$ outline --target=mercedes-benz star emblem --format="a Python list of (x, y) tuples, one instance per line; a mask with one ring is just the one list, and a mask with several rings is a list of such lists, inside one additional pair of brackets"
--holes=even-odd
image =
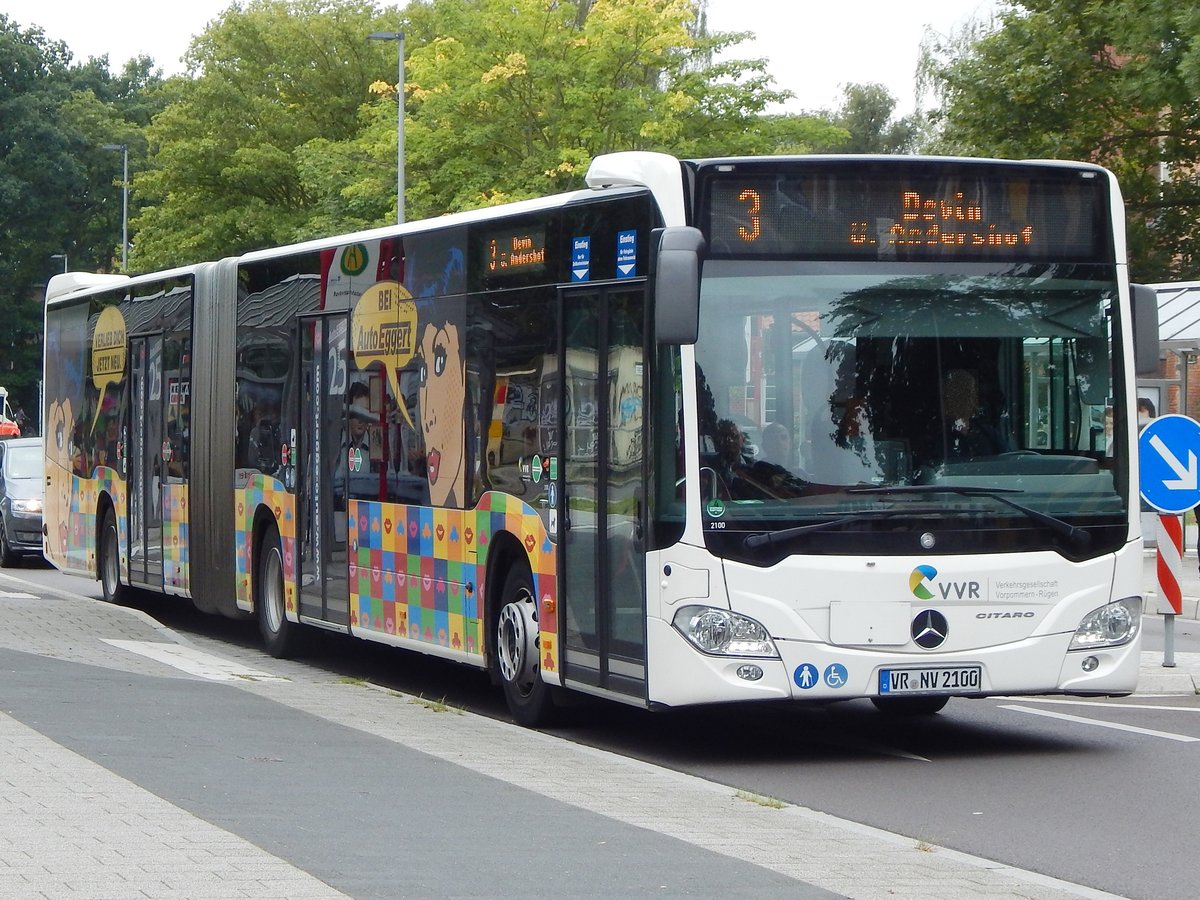
[(924, 610), (915, 617), (911, 626), (911, 633), (913, 641), (920, 647), (928, 650), (935, 649), (943, 644), (949, 632), (948, 623), (944, 615), (935, 610)]

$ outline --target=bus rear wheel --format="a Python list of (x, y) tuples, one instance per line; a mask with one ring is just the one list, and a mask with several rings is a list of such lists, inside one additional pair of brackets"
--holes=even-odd
[(267, 652), (276, 658), (286, 658), (296, 654), (301, 643), (300, 626), (288, 620), (286, 613), (283, 558), (280, 538), (276, 525), (272, 524), (263, 535), (259, 548), (254, 582), (255, 604), (260, 630)]
[(531, 575), (519, 565), (508, 572), (501, 597), (501, 606), (496, 627), (495, 659), (508, 707), (516, 723), (529, 727), (547, 724), (553, 718), (554, 704), (550, 685), (543, 681), (540, 674), (540, 646), (536, 601), (533, 592)]
[(914, 717), (927, 716), (935, 714), (944, 708), (950, 698), (946, 696), (914, 696), (910, 697), (871, 697), (872, 702), (879, 711), (889, 716), (902, 717)]
[(105, 511), (102, 521), (99, 544), (99, 575), (104, 599), (111, 603), (120, 603), (124, 596), (125, 590), (120, 578), (120, 560), (119, 539), (115, 515), (111, 507)]

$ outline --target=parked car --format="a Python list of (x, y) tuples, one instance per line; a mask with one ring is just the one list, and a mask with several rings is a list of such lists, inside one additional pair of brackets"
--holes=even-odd
[(43, 442), (41, 438), (11, 438), (0, 442), (0, 566), (13, 566), (24, 555), (42, 556), (42, 541), (44, 482), (44, 461)]
[(0, 439), (11, 437), (18, 437), (22, 434), (19, 425), (16, 421), (7, 400), (8, 394), (6, 388), (0, 387)]

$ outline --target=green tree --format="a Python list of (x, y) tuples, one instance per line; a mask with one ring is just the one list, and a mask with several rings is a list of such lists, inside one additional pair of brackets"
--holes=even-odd
[(117, 77), (110, 74), (106, 56), (73, 66), (70, 52), (62, 42), (50, 40), (40, 28), (23, 29), (0, 14), (0, 210), (0, 318), (5, 324), (0, 382), (31, 416), (36, 409), (41, 368), (41, 315), (45, 284), (68, 261), (72, 269), (100, 271), (111, 267), (120, 247), (120, 158), (100, 148), (105, 143), (128, 143), (135, 153), (140, 145), (140, 130), (155, 110), (159, 79), (148, 58), (131, 61)]
[[(761, 140), (755, 142), (756, 152), (771, 154), (797, 154), (838, 152), (851, 138), (850, 133), (829, 114), (823, 112), (761, 116), (756, 125), (756, 131)], [(735, 150), (739, 153), (749, 151)]]
[[(140, 57), (129, 61), (120, 75), (114, 77), (107, 71), (107, 59), (92, 60), (71, 72), (74, 89), (57, 110), (61, 122), (72, 130), (81, 146), (79, 162), (84, 171), (82, 193), (75, 198), (80, 211), (74, 225), (72, 267), (82, 270), (117, 270), (120, 265), (123, 205), (122, 187), (123, 161), (121, 153), (103, 150), (104, 145), (125, 145), (128, 149), (130, 172), (144, 167), (148, 150), (144, 130), (153, 114), (165, 104), (161, 75), (155, 71), (150, 57)], [(136, 195), (130, 194), (130, 216), (137, 215)]]
[[(616, 149), (652, 149), (687, 155), (761, 151), (798, 138), (804, 130), (767, 122), (762, 111), (788, 95), (771, 89), (764, 60), (711, 61), (745, 35), (707, 35), (695, 23), (696, 5), (688, 0), (584, 0), (547, 3), (542, 0), (435, 0), (406, 7), (406, 205), (410, 219), (538, 195), (578, 186), (592, 156)], [(347, 141), (314, 142), (300, 153), (306, 182), (321, 198), (322, 222), (338, 222), (338, 210), (351, 209), (348, 225), (371, 215), (373, 197), (385, 197), (394, 180), (396, 95), (382, 92), (360, 115), (361, 131)], [(375, 223), (395, 215), (394, 204)]]
[(846, 131), (847, 139), (834, 148), (839, 152), (854, 153), (887, 154), (912, 152), (919, 130), (915, 117), (894, 118), (897, 100), (882, 84), (851, 84), (844, 89), (842, 106), (831, 117), (833, 123)]
[(146, 131), (154, 150), (148, 169), (134, 177), (134, 190), (143, 206), (135, 222), (134, 260), (139, 268), (149, 269), (213, 258), (290, 241), (305, 234), (316, 203), (301, 175), (297, 149), (313, 140), (348, 141), (359, 132), (358, 111), (377, 72), (384, 71), (387, 49), (366, 40), (367, 34), (388, 25), (374, 5), (366, 0), (253, 0), (244, 7), (230, 6), (192, 45), (186, 57), (190, 77), (174, 79), (166, 86), (170, 101)]
[(924, 73), (943, 103), (934, 120), (939, 130), (936, 148), (948, 152), (995, 156), (1083, 159), (1105, 165), (1117, 174), (1126, 202), (1131, 267), (1134, 279), (1153, 281), (1195, 278), (1200, 258), (1200, 192), (1196, 177), (1200, 158), (1200, 8), (1159, 0), (1110, 0), (1104, 3), (1079, 3), (1068, 0), (1012, 0), (993, 23), (977, 24), (961, 33), (926, 43)]

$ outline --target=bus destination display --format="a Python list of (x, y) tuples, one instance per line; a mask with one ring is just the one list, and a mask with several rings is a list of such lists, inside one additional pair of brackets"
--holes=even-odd
[(1048, 177), (1043, 169), (1037, 178), (987, 171), (948, 173), (943, 166), (937, 179), (923, 173), (859, 174), (850, 169), (808, 170), (765, 175), (759, 170), (744, 176), (722, 173), (709, 182), (708, 202), (714, 255), (835, 259), (980, 260), (1009, 258), (1082, 261), (1097, 261), (1112, 254), (1100, 248), (1097, 214), (1102, 180), (1068, 170), (1062, 178)]
[(534, 228), (491, 233), (486, 236), (484, 244), (485, 258), (484, 262), (487, 272), (494, 275), (513, 274), (522, 272), (539, 271), (544, 267), (546, 260), (546, 249), (545, 228)]

